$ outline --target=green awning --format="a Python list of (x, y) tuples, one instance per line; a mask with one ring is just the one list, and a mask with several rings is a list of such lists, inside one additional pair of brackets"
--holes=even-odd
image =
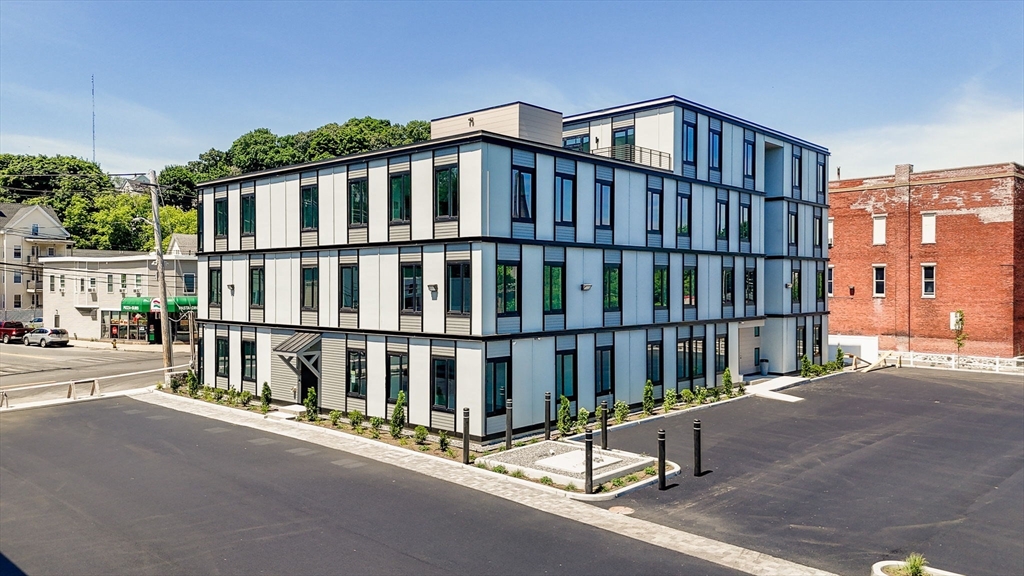
[[(157, 312), (161, 310), (160, 299), (153, 297), (127, 297), (122, 299), (121, 307), (121, 311), (126, 312), (132, 312), (147, 313), (152, 311)], [(189, 311), (196, 311), (199, 299), (195, 296), (175, 296), (169, 298), (169, 302), (167, 308), (169, 312), (173, 313)]]

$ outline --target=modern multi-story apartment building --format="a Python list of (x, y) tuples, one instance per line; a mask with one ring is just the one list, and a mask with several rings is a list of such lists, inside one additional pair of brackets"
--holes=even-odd
[(64, 256), (72, 243), (69, 233), (63, 226), (55, 212), (49, 206), (21, 204), (0, 203), (0, 283), (0, 309), (13, 319), (18, 312), (27, 319), (42, 311), (43, 303), (42, 267), (38, 258), (49, 256)]
[(910, 164), (896, 165), (894, 175), (832, 181), (832, 209), (828, 227), (829, 244), (834, 244), (827, 282), (833, 335), (878, 336), (880, 349), (951, 354), (957, 352), (949, 316), (957, 310), (964, 311), (967, 339), (963, 354), (1006, 357), (1024, 354), (1024, 166), (1010, 162), (991, 165), (916, 172)]
[(206, 383), (254, 390), (269, 382), (276, 400), (300, 400), (315, 386), (321, 408), (388, 417), (399, 390), (407, 393), (410, 424), (462, 433), (461, 410), (471, 408), (470, 436), (485, 439), (503, 433), (506, 396), (514, 401), (513, 427), (518, 431), (542, 425), (544, 391), (592, 411), (602, 400), (639, 404), (648, 379), (659, 397), (665, 389), (714, 385), (728, 366), (734, 375), (755, 373), (764, 358), (775, 373), (794, 371), (803, 353), (819, 360), (828, 322), (824, 294), (827, 149), (673, 96), (565, 118), (560, 113), (519, 103), (433, 120), (429, 142), (222, 179), (200, 185), (199, 315), (202, 325), (201, 372)]

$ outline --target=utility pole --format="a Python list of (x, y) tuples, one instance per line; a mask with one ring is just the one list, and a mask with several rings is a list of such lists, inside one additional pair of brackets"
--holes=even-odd
[(173, 365), (173, 355), (169, 314), (169, 305), (162, 245), (162, 234), (159, 216), (159, 190), (155, 171), (150, 170), (147, 175), (150, 181), (150, 187), (153, 218), (153, 222), (157, 268), (157, 279), (159, 284), (161, 303), (161, 326), (164, 374), (165, 381), (169, 380), (169, 370)]

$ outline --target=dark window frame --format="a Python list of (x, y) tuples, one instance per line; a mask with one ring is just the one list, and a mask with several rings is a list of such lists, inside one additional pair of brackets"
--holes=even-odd
[(748, 267), (744, 269), (744, 304), (747, 306), (752, 306), (756, 305), (757, 291), (756, 267)]
[(802, 301), (801, 270), (798, 263), (794, 263), (794, 267), (791, 268), (791, 285), (790, 289), (791, 293), (791, 302), (799, 304)]
[[(603, 312), (620, 312), (622, 308), (622, 264), (605, 263), (603, 267), (602, 286)], [(613, 300), (611, 288), (612, 279), (610, 275), (615, 275), (616, 288)]]
[[(615, 361), (614, 346), (598, 346), (595, 350), (595, 397), (605, 396), (611, 394), (614, 398), (615, 390)], [(603, 378), (605, 371), (603, 370), (606, 358), (608, 366), (608, 380), (606, 384)]]
[[(677, 236), (686, 237), (691, 237), (692, 222), (691, 200), (690, 195), (684, 194), (677, 194), (676, 218)], [(684, 212), (684, 205), (685, 207), (685, 215)]]
[(799, 151), (795, 151), (792, 155), (791, 171), (792, 187), (794, 193), (798, 193), (802, 190), (803, 168), (802, 155)]
[(743, 162), (744, 178), (755, 178), (756, 170), (756, 155), (755, 142), (745, 138), (743, 142)]
[(715, 339), (715, 348), (714, 352), (715, 360), (715, 372), (716, 376), (724, 373), (724, 371), (728, 366), (728, 336), (725, 334), (716, 334)]
[(228, 198), (218, 198), (214, 200), (214, 234), (215, 238), (226, 238), (229, 232)]
[(795, 348), (797, 364), (799, 367), (802, 357), (806, 355), (806, 331), (805, 326), (797, 324), (796, 328), (795, 341)]
[[(612, 139), (612, 146), (635, 146), (635, 126), (624, 126), (613, 130)], [(620, 135), (623, 142), (619, 143)]]
[(740, 220), (739, 225), (739, 238), (741, 242), (751, 242), (752, 236), (752, 229), (751, 208), (750, 204), (741, 203), (739, 216)]
[(409, 352), (386, 352), (386, 366), (388, 371), (387, 382), (387, 404), (393, 404), (397, 403), (397, 392), (394, 388), (395, 370), (395, 366), (392, 362), (393, 358), (398, 358), (398, 391), (405, 392), (406, 406), (409, 407), (409, 384), (410, 380), (409, 363)]
[[(555, 177), (555, 189), (554, 193), (555, 199), (555, 226), (575, 226), (576, 218), (576, 205), (575, 201), (577, 180), (576, 182), (576, 176), (556, 172)], [(567, 182), (569, 184), (568, 199), (569, 210), (567, 219), (565, 207), (567, 200), (565, 186)]]
[[(339, 309), (343, 312), (358, 312), (359, 306), (359, 268), (358, 264), (339, 264)], [(345, 297), (346, 281), (346, 269), (351, 269), (349, 276), (351, 282), (349, 298)], [(351, 306), (346, 306), (346, 301), (351, 302)]]
[(249, 308), (263, 308), (265, 305), (265, 268), (262, 266), (251, 266), (249, 270)]
[[(459, 167), (457, 163), (435, 167), (434, 172), (434, 217), (435, 221), (457, 221), (459, 217)], [(448, 197), (446, 210), (442, 210), (440, 195), (442, 179), (443, 177), (446, 181)]]
[[(698, 270), (697, 266), (684, 266), (682, 280), (682, 304), (684, 308), (694, 308), (697, 306), (698, 286)], [(692, 277), (688, 284), (688, 277)]]
[[(347, 193), (348, 228), (359, 228), (368, 227), (368, 219), (369, 213), (368, 208), (369, 200), (368, 177), (360, 177), (348, 180), (346, 193)], [(358, 195), (358, 199), (354, 199), (354, 195)]]
[(729, 236), (729, 200), (716, 199), (716, 240), (728, 240)]
[[(399, 276), (399, 295), (400, 301), (399, 308), (400, 314), (407, 315), (421, 315), (423, 311), (423, 267), (421, 262), (414, 263), (404, 263), (400, 265)], [(413, 273), (412, 280), (412, 285), (415, 293), (410, 296), (406, 292), (406, 271), (410, 269)], [(410, 297), (412, 306), (410, 307)]]
[(723, 267), (721, 276), (722, 288), (721, 302), (723, 306), (733, 306), (735, 303), (735, 267)]
[[(485, 417), (505, 415), (507, 406), (507, 400), (511, 394), (511, 366), (512, 368), (511, 357), (502, 357), (498, 358), (488, 358), (485, 363), (484, 390)], [(505, 374), (505, 383), (503, 387), (496, 377), (499, 366), (503, 367)]]
[[(590, 149), (590, 134), (581, 134), (581, 135), (565, 137), (562, 138), (562, 148), (577, 151), (589, 153)], [(578, 143), (571, 141), (578, 140)]]
[[(456, 405), (457, 379), (457, 369), (456, 358), (452, 357), (431, 356), (431, 375), (432, 395), (431, 404), (432, 410), (446, 412), (454, 413)], [(445, 404), (438, 403), (439, 395), (437, 367), (439, 363), (444, 363), (445, 369)]]
[[(545, 262), (543, 270), (543, 289), (542, 293), (543, 305), (544, 314), (564, 314), (565, 310), (566, 289), (565, 274), (565, 263), (561, 262)], [(558, 280), (558, 301), (556, 306), (553, 290), (554, 286), (554, 270), (559, 269)]]
[(253, 382), (257, 381), (257, 349), (256, 340), (242, 339), (241, 349), (242, 381)]
[(817, 269), (815, 276), (816, 283), (815, 287), (816, 293), (816, 302), (820, 303), (824, 303), (826, 298), (826, 286), (825, 269)]
[(787, 238), (788, 242), (788, 246), (795, 247), (799, 246), (799, 213), (796, 211), (789, 211), (787, 216), (788, 236)]
[(708, 135), (709, 148), (708, 159), (708, 166), (709, 170), (713, 170), (722, 171), (722, 133), (721, 128), (717, 130), (709, 126)]
[[(310, 266), (301, 266), (301, 277), (302, 281), (301, 290), (301, 309), (305, 311), (314, 311), (318, 310), (319, 300), (319, 265), (314, 265)], [(307, 272), (312, 272), (312, 277), (307, 278)], [(311, 301), (306, 300), (308, 296)], [(310, 292), (307, 294), (307, 287)]]
[[(655, 310), (664, 309), (668, 309), (670, 302), (670, 277), (668, 265), (655, 265), (652, 278), (653, 290), (653, 302)], [(660, 294), (659, 291), (659, 276), (661, 276), (660, 283)]]
[[(462, 260), (456, 261), (446, 261), (446, 272), (445, 276), (446, 284), (445, 301), (446, 299), (446, 314), (450, 316), (469, 316), (472, 311), (472, 269), (470, 261)], [(458, 278), (462, 292), (462, 296), (459, 309), (453, 309), (452, 305), (454, 301), (452, 299), (453, 295), (452, 286), (453, 280), (452, 271), (459, 268), (461, 274)]]
[[(512, 317), (519, 316), (521, 312), (520, 307), (522, 289), (520, 279), (520, 262), (500, 261), (496, 265), (496, 309), (498, 317)], [(508, 285), (511, 271), (514, 284), (511, 288), (513, 298), (510, 302), (508, 298), (510, 290)]]
[[(406, 171), (389, 174), (388, 182), (389, 184), (388, 192), (389, 202), (389, 225), (403, 225), (411, 223), (412, 213), (411, 182), (411, 172)], [(397, 192), (400, 197), (396, 199), (396, 182), (398, 186)]]
[(663, 199), (664, 195), (662, 190), (648, 188), (647, 193), (647, 229), (648, 233), (662, 233), (662, 221), (664, 209)]
[(698, 149), (698, 142), (696, 136), (697, 127), (696, 123), (684, 121), (682, 130), (683, 158), (684, 165), (696, 166), (697, 153)]
[(230, 374), (230, 346), (228, 338), (224, 337), (215, 337), (215, 362), (216, 376), (228, 378)]
[[(536, 176), (536, 169), (514, 165), (512, 167), (512, 208), (511, 213), (513, 222), (534, 223), (536, 220), (536, 199), (537, 195)], [(522, 202), (522, 193), (519, 188), (528, 181), (522, 178), (527, 175), (529, 176), (528, 196), (526, 199), (529, 204), (526, 208)], [(525, 216), (522, 213), (524, 207), (529, 211)]]
[[(595, 225), (596, 229), (612, 229), (614, 226), (614, 183), (603, 180), (596, 180), (595, 185)], [(607, 214), (603, 208), (604, 204), (603, 200), (606, 195), (608, 200), (607, 207)]]
[(346, 352), (346, 396), (366, 399), (368, 390), (368, 382), (367, 351), (364, 349), (357, 349), (349, 348)]
[(312, 184), (310, 185), (300, 186), (300, 230), (304, 232), (317, 231), (319, 227), (318, 185)]
[[(209, 279), (208, 294), (209, 306), (220, 307), (222, 304), (223, 288), (223, 276), (221, 268), (210, 268), (208, 275)], [(124, 282), (122, 282), (122, 290), (124, 286)]]
[(813, 217), (813, 227), (812, 231), (813, 235), (813, 246), (816, 248), (822, 248), (822, 217), (817, 215)]
[(662, 384), (664, 379), (664, 359), (662, 341), (648, 341), (646, 349), (646, 376), (653, 386), (658, 386)]
[[(554, 379), (555, 387), (555, 398), (556, 402), (560, 402), (561, 397), (564, 396), (571, 402), (578, 400), (578, 372), (576, 362), (576, 350), (563, 350), (556, 351), (555, 360), (555, 375)], [(570, 380), (568, 384), (571, 393), (566, 394), (566, 369), (568, 367)]]
[(256, 210), (255, 193), (248, 193), (240, 196), (240, 233), (242, 237), (248, 237), (255, 236), (256, 230)]

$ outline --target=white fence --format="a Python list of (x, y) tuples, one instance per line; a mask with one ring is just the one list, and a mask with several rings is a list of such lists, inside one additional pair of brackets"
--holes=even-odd
[(1000, 373), (1013, 373), (1024, 374), (1024, 356), (1009, 358), (969, 356), (950, 354), (903, 352), (891, 351), (885, 359), (885, 365), (899, 365), (907, 367), (926, 367)]

